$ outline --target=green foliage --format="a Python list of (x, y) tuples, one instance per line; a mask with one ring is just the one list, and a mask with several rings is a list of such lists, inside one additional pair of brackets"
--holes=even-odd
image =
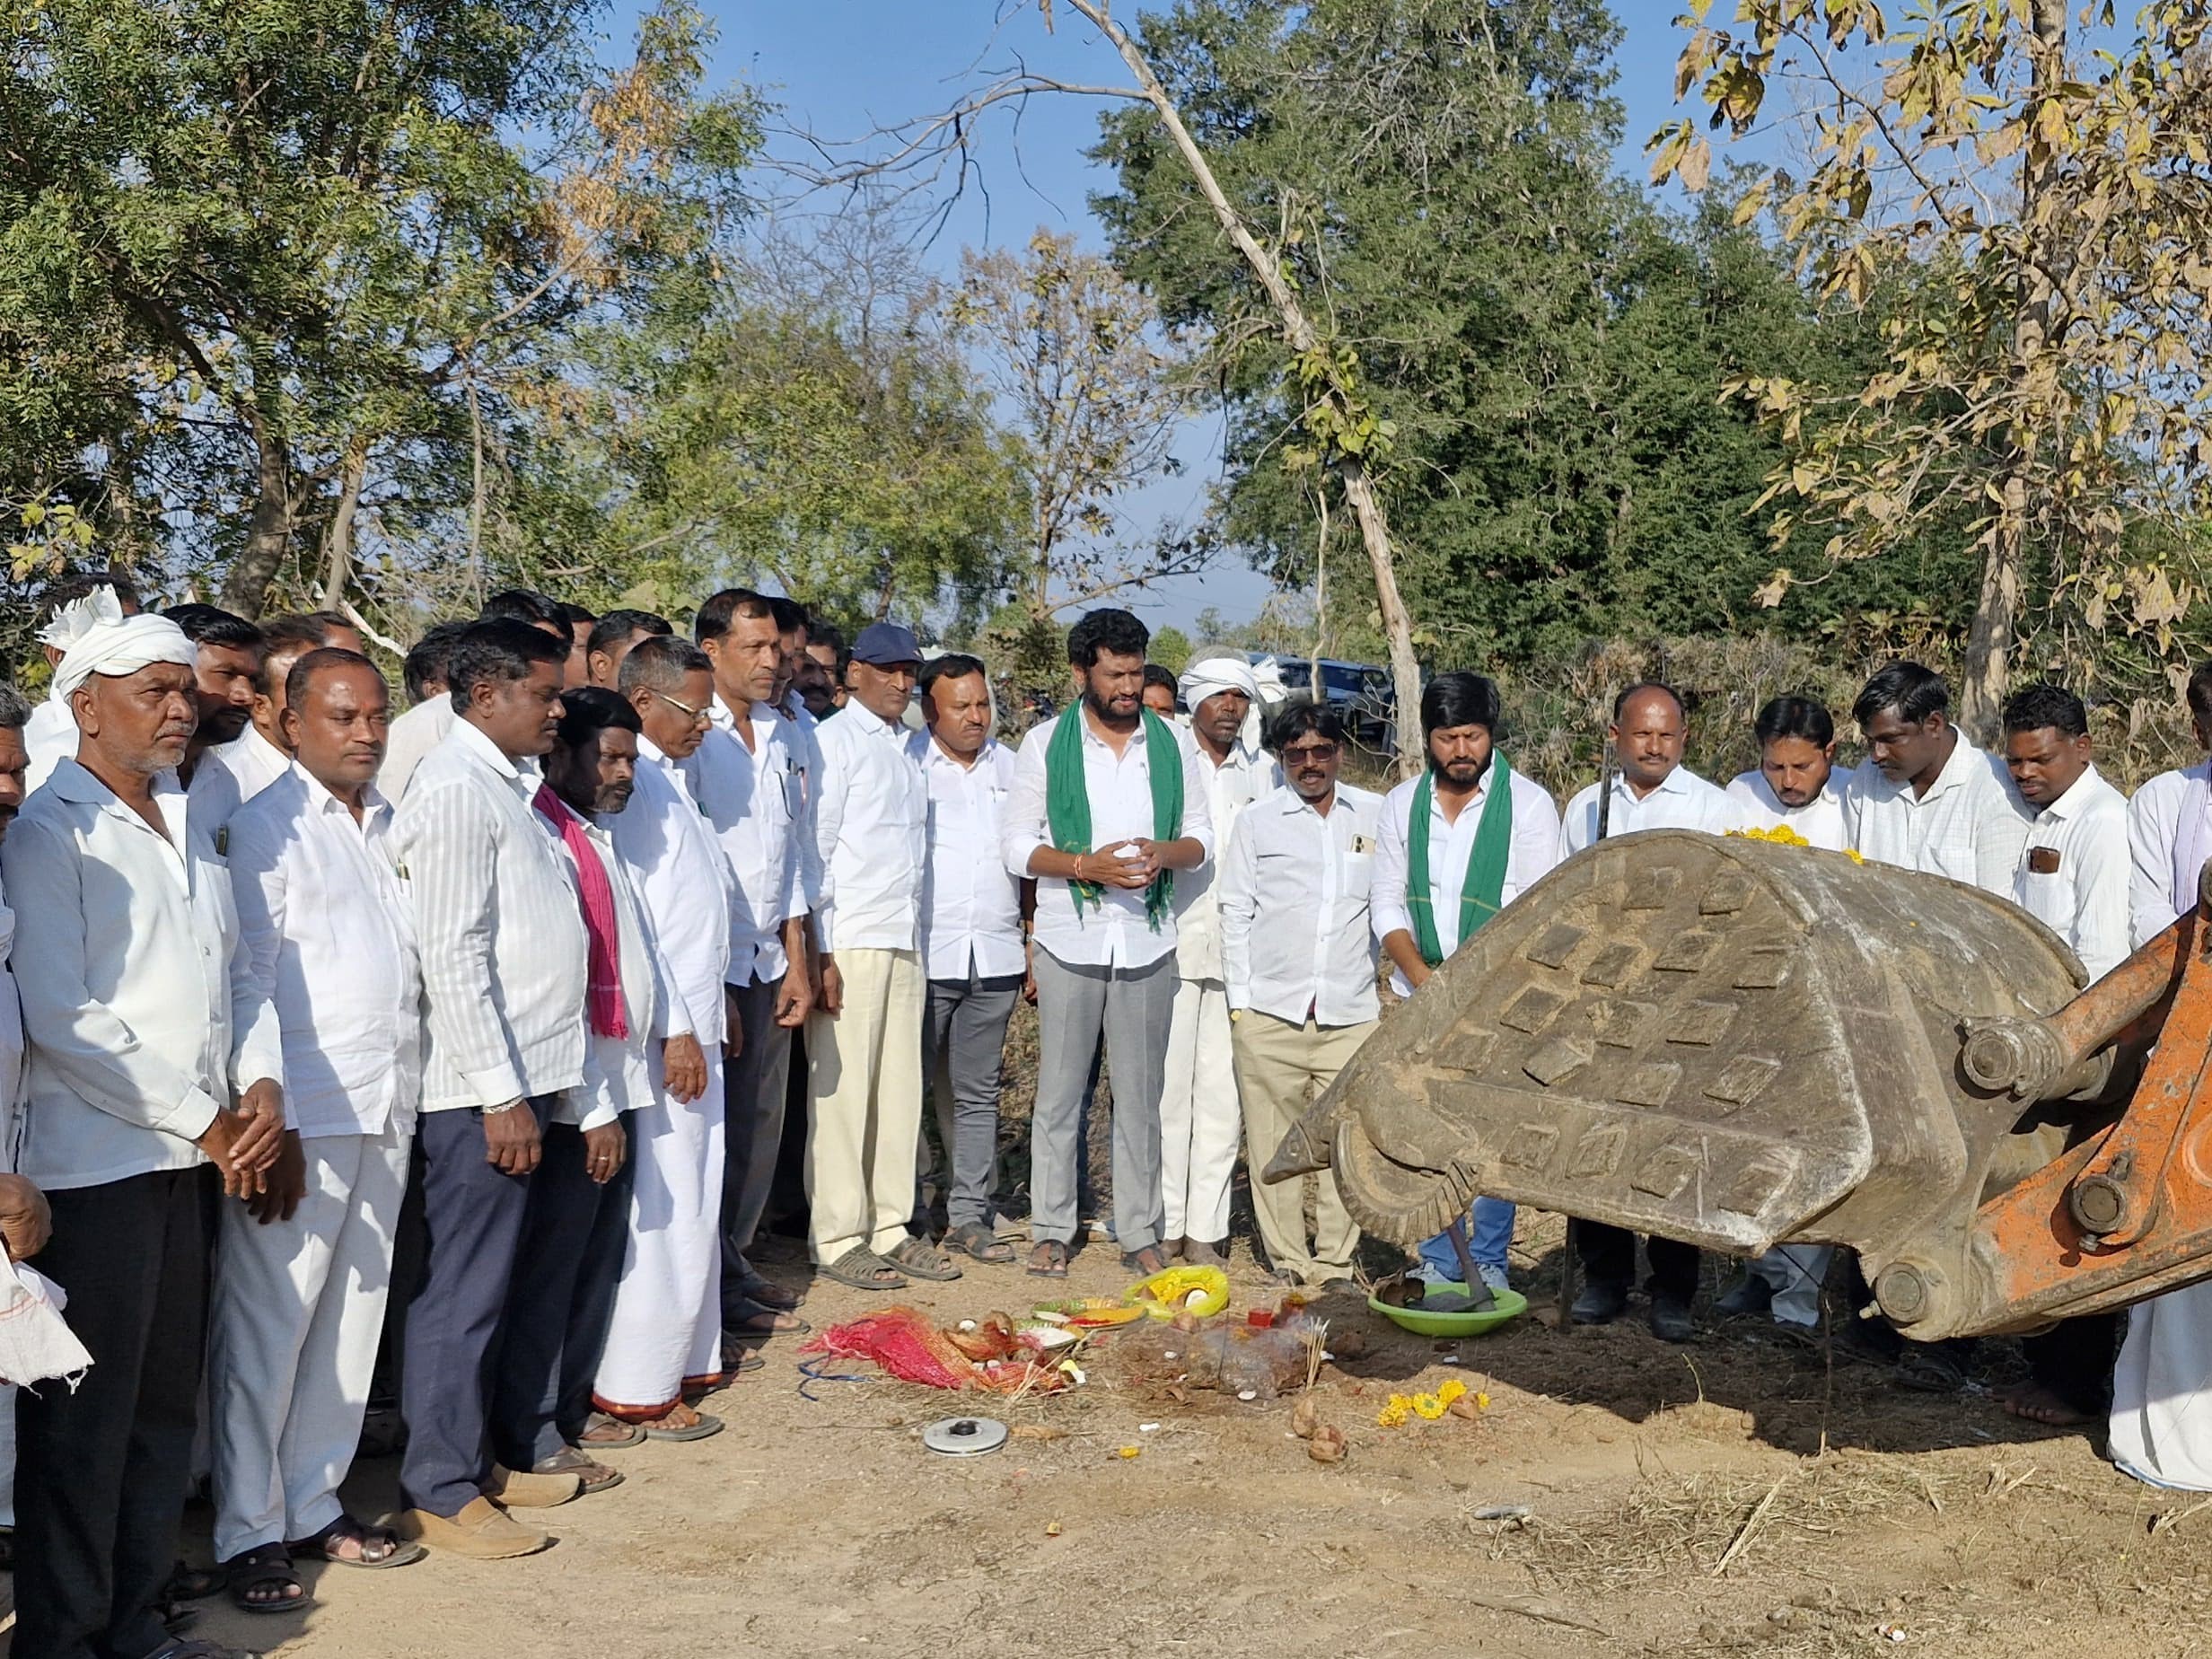
[(1152, 634), (1148, 654), (1150, 661), (1180, 676), (1194, 654), (1191, 639), (1179, 628), (1171, 625), (1162, 627)]

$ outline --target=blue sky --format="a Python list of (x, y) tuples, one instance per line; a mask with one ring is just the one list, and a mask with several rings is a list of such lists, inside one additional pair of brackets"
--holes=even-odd
[[(1006, 1), (1013, 17), (996, 27), (997, 0), (816, 0), (810, 5), (746, 0), (703, 0), (721, 31), (712, 78), (752, 84), (785, 107), (790, 125), (826, 136), (859, 137), (874, 128), (942, 109), (1019, 55), (1038, 71), (1071, 80), (1123, 84), (1127, 70), (1082, 19), (1059, 7), (1058, 32), (1047, 33), (1032, 4)], [(1112, 181), (1083, 158), (1096, 132), (1097, 101), (1058, 96), (1032, 99), (1018, 119), (1005, 108), (988, 117), (977, 146), (982, 174), (956, 206), (928, 258), (948, 270), (956, 267), (961, 247), (1020, 244), (1041, 224), (1100, 245), (1085, 198)], [(1672, 73), (1681, 38), (1672, 25), (1678, 0), (1612, 0), (1626, 31), (1616, 65), (1628, 122), (1620, 160), (1623, 171), (1643, 176), (1642, 140), (1674, 114)], [(1216, 605), (1231, 622), (1248, 619), (1268, 596), (1268, 583), (1236, 561), (1199, 577), (1172, 583), (1130, 601), (1151, 624), (1189, 626), (1201, 609)], [(1188, 470), (1149, 489), (1131, 508), (1138, 522), (1197, 516), (1213, 466), (1214, 427), (1195, 422), (1179, 448)], [(610, 56), (625, 53), (636, 0), (618, 0)]]

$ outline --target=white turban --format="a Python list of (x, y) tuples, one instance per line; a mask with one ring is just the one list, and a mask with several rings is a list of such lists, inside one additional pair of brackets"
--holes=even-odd
[(1178, 692), (1185, 707), (1194, 715), (1203, 700), (1225, 690), (1241, 690), (1250, 700), (1251, 706), (1239, 735), (1245, 748), (1257, 750), (1260, 740), (1260, 688), (1252, 666), (1242, 657), (1212, 656), (1189, 664), (1178, 681)]
[(93, 675), (125, 676), (154, 663), (173, 663), (190, 668), (196, 663), (195, 647), (176, 624), (165, 617), (150, 614), (126, 617), (113, 587), (101, 585), (82, 599), (64, 607), (39, 635), (40, 641), (64, 653), (53, 674), (53, 696), (63, 699)]

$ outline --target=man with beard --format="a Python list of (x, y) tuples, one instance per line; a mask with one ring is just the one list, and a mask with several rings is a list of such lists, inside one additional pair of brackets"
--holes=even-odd
[[(1225, 1267), (1231, 1184), (1237, 1155), (1241, 1123), (1212, 868), (1207, 865), (1180, 879), (1176, 894), (1179, 982), (1170, 1032), (1160, 1109), (1163, 1222), (1167, 1254), (1200, 1265)], [(1258, 684), (1251, 666), (1240, 656), (1211, 656), (1192, 663), (1180, 679), (1178, 694), (1190, 712), (1189, 730), (1204, 781), (1216, 847), (1224, 846), (1233, 821), (1251, 800), (1280, 785), (1282, 773), (1256, 742)]]
[(250, 622), (214, 606), (186, 603), (161, 613), (175, 623), (195, 645), (195, 690), (198, 724), (178, 774), (189, 793), (196, 820), (212, 835), (218, 836), (240, 803), (241, 792), (236, 776), (220, 759), (203, 764), (210, 750), (231, 744), (248, 730), (253, 712), (263, 641), (260, 631)]
[[(1250, 1168), (1260, 1171), (1317, 1093), (1326, 1089), (1376, 1025), (1379, 1014), (1370, 894), (1385, 802), (1370, 792), (1338, 783), (1338, 772), (1348, 739), (1340, 715), (1325, 706), (1302, 701), (1287, 707), (1269, 728), (1268, 742), (1289, 782), (1253, 801), (1231, 825), (1217, 881), (1221, 952)], [(1271, 1268), (1278, 1277), (1309, 1285), (1349, 1278), (1360, 1233), (1345, 1210), (1331, 1171), (1319, 1173), (1312, 1242), (1306, 1232), (1304, 1181), (1251, 1182), (1255, 1216)]]
[(697, 1099), (704, 1085), (705, 1065), (684, 1003), (662, 994), (672, 976), (645, 921), (631, 876), (602, 821), (622, 815), (633, 796), (641, 720), (630, 704), (601, 687), (568, 689), (532, 809), (557, 847), (574, 891), (588, 942), (584, 1079), (551, 1109), (530, 1191), (496, 1368), (492, 1423), (493, 1444), (505, 1465), (542, 1475), (575, 1475), (586, 1495), (619, 1484), (621, 1474), (595, 1460), (585, 1446), (593, 1381), (601, 1362), (629, 1229), (631, 1113), (654, 1101), (661, 1075), (681, 1098)]
[[(1372, 927), (1395, 970), (1391, 985), (1399, 996), (1409, 997), (1486, 922), (1556, 865), (1560, 856), (1558, 814), (1549, 793), (1514, 768), (1495, 742), (1502, 709), (1497, 688), (1488, 677), (1460, 670), (1438, 675), (1425, 688), (1420, 706), (1427, 766), (1420, 778), (1398, 785), (1385, 799), (1374, 869)], [(1515, 1218), (1514, 1205), (1487, 1197), (1476, 1199), (1470, 1219), (1470, 1253), (1484, 1281), (1493, 1290), (1507, 1288), (1507, 1256)], [(1420, 1251), (1428, 1277), (1455, 1281), (1462, 1271), (1446, 1237), (1425, 1242)]]
[(1163, 1270), (1159, 1108), (1167, 1034), (1176, 990), (1174, 889), (1177, 873), (1198, 869), (1212, 854), (1212, 821), (1198, 756), (1140, 702), (1149, 633), (1133, 614), (1108, 608), (1085, 614), (1070, 631), (1067, 646), (1076, 702), (1024, 738), (1003, 822), (1005, 865), (1014, 876), (1038, 878), (1032, 960), (1041, 1031), (1040, 1077), (1031, 1132), (1032, 1248), (1027, 1270), (1037, 1277), (1065, 1277), (1077, 1219), (1078, 1122), (1093, 1053), (1103, 1035), (1113, 1081), (1113, 1198), (1117, 1235), (1127, 1268), (1146, 1275)]
[(495, 1462), (489, 1438), (490, 1388), (545, 1128), (562, 1096), (584, 1083), (589, 944), (571, 876), (532, 807), (542, 781), (536, 760), (555, 745), (566, 643), (548, 630), (506, 618), (474, 625), (454, 648), (449, 672), (457, 720), (417, 770), (395, 821), (394, 852), (409, 886), (423, 973), (428, 1039), (419, 1144), (427, 1268), (410, 1305), (405, 1339), (403, 1406), (409, 1434), (400, 1471), (407, 1532), (436, 1548), (480, 1559), (533, 1554), (552, 1541), (543, 1531), (514, 1521), (505, 1509), (566, 1502), (581, 1489), (575, 1472), (541, 1475)]
[(354, 653), (328, 648), (301, 657), (288, 678), (283, 722), (294, 768), (232, 815), (228, 851), (254, 997), (275, 1009), (282, 1033), (290, 1128), (267, 1192), (221, 1210), (209, 1357), (216, 1514), (213, 1541), (233, 1601), (246, 1611), (285, 1611), (308, 1600), (294, 1563), (313, 1558), (365, 1567), (395, 1567), (423, 1553), (383, 1527), (351, 1519), (337, 1495), (357, 1446), (382, 1323), (421, 1088), (420, 977), (413, 927), (390, 844), (392, 808), (373, 787), (388, 731), (388, 689), (373, 664)]
[(807, 635), (792, 685), (807, 710), (819, 722), (827, 720), (845, 706), (847, 697), (844, 672), (848, 660), (842, 636), (835, 627), (811, 613), (807, 619)]
[[(1682, 765), (1688, 735), (1686, 707), (1678, 693), (1662, 683), (1642, 682), (1624, 689), (1616, 699), (1610, 735), (1620, 769), (1611, 785), (1611, 800), (1601, 812), (1602, 780), (1581, 790), (1567, 809), (1562, 836), (1568, 854), (1582, 851), (1597, 840), (1602, 815), (1609, 838), (1664, 828), (1721, 834), (1736, 826), (1739, 812), (1722, 790)], [(1628, 1230), (1577, 1219), (1571, 1224), (1587, 1284), (1569, 1312), (1577, 1323), (1607, 1324), (1625, 1312), (1635, 1269), (1635, 1235)], [(1646, 1242), (1650, 1330), (1664, 1341), (1689, 1341), (1694, 1334), (1690, 1310), (1697, 1290), (1698, 1257), (1696, 1247), (1653, 1236)]]
[(17, 924), (15, 961), (40, 966), (17, 980), (29, 1049), (20, 1170), (48, 1192), (56, 1230), (45, 1267), (71, 1296), (70, 1324), (94, 1363), (76, 1386), (25, 1391), (16, 1403), (19, 1442), (15, 1645), (26, 1655), (162, 1655), (171, 1647), (161, 1614), (189, 1474), (206, 1306), (212, 1163), (233, 1197), (260, 1192), (283, 1140), (282, 1061), (274, 1014), (243, 998), (248, 1027), (233, 1031), (233, 988), (246, 967), (228, 873), (173, 777), (196, 728), (194, 647), (171, 620), (124, 614), (115, 593), (102, 587), (63, 611), (44, 636), (64, 651), (55, 680), (78, 725), (78, 747), (17, 815), (0, 853)]
[(608, 1339), (592, 1389), (598, 1408), (653, 1438), (689, 1441), (715, 1434), (722, 1423), (695, 1411), (682, 1398), (685, 1384), (702, 1385), (723, 1373), (720, 1216), (724, 1155), (724, 1060), (735, 1030), (725, 1025), (724, 986), (731, 949), (731, 900), (736, 880), (682, 768), (709, 732), (714, 695), (711, 661), (689, 640), (648, 637), (627, 653), (621, 666), (622, 694), (639, 717), (633, 795), (606, 824), (668, 970), (667, 994), (687, 1014), (701, 1054), (698, 1085), (663, 1066), (663, 1087), (632, 1112), (629, 1153), (632, 1169), (629, 1223)]
[(1770, 699), (1757, 714), (1753, 732), (1761, 754), (1760, 766), (1732, 779), (1724, 792), (1736, 806), (1740, 828), (1767, 830), (1787, 829), (1816, 848), (1840, 851), (1845, 845), (1840, 792), (1849, 775), (1834, 771), (1835, 736), (1832, 717), (1825, 707), (1811, 698), (1787, 695)]

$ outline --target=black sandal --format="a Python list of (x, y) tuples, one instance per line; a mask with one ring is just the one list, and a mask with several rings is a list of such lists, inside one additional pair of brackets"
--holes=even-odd
[[(270, 1543), (251, 1548), (224, 1564), (230, 1602), (241, 1611), (257, 1615), (289, 1614), (301, 1611), (311, 1603), (304, 1586), (295, 1571), (285, 1544)], [(253, 1599), (253, 1592), (273, 1585), (285, 1587), (298, 1593), (261, 1600)]]
[(921, 1279), (935, 1282), (948, 1282), (961, 1277), (961, 1270), (946, 1256), (918, 1237), (910, 1236), (893, 1251), (888, 1260), (894, 1268)]
[(907, 1287), (909, 1281), (898, 1268), (874, 1253), (865, 1244), (855, 1246), (836, 1261), (818, 1268), (819, 1272), (838, 1283), (864, 1291), (891, 1291)]
[[(285, 1548), (295, 1560), (303, 1558), (342, 1567), (370, 1570), (386, 1570), (408, 1565), (424, 1558), (427, 1552), (422, 1544), (400, 1539), (391, 1529), (363, 1523), (344, 1514), (310, 1537), (286, 1543)], [(335, 1552), (334, 1544), (351, 1541), (357, 1552), (351, 1556)]]
[(956, 1251), (979, 1262), (996, 1264), (1012, 1262), (1015, 1253), (1013, 1246), (998, 1239), (991, 1228), (982, 1223), (971, 1223), (950, 1229), (941, 1242), (946, 1251)]
[(1048, 1240), (1040, 1242), (1031, 1252), (1025, 1270), (1031, 1276), (1050, 1278), (1066, 1279), (1068, 1272), (1068, 1247), (1063, 1242)]

